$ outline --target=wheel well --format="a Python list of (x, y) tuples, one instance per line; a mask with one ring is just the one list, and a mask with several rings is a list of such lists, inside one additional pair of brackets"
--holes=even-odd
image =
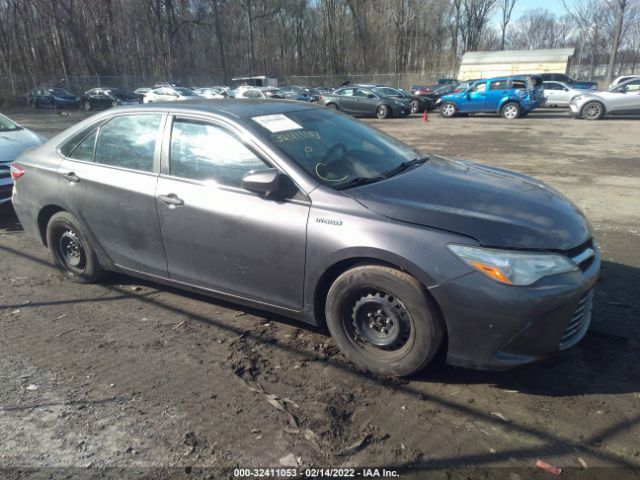
[(37, 219), (39, 231), (43, 244), (47, 247), (46, 232), (47, 226), (51, 217), (55, 214), (61, 211), (64, 211), (64, 209), (56, 205), (48, 205), (41, 209)]

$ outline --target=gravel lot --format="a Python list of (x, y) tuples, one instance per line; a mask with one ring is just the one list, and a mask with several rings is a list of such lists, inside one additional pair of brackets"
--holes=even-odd
[[(512, 122), (491, 115), (446, 120), (433, 113), (426, 124), (418, 118), (365, 121), (427, 152), (475, 160), (531, 174), (555, 186), (588, 214), (603, 252), (603, 270), (596, 295), (592, 331), (579, 346), (547, 362), (502, 373), (478, 372), (444, 366), (440, 361), (415, 378), (400, 381), (375, 377), (348, 365), (327, 336), (289, 320), (116, 274), (103, 284), (80, 286), (67, 281), (52, 267), (46, 250), (25, 236), (10, 208), (0, 214), (0, 439), (0, 478), (65, 478), (72, 466), (76, 475), (207, 478), (230, 478), (234, 467), (276, 467), (294, 462), (302, 466), (360, 467), (381, 466), (413, 472), (417, 479), (429, 468), (432, 478), (458, 478), (464, 466), (479, 466), (472, 478), (544, 478), (548, 473), (530, 470), (538, 459), (565, 468), (565, 478), (631, 478), (640, 473), (640, 202), (640, 120), (576, 121), (562, 110), (543, 110)], [(20, 123), (49, 137), (87, 115), (80, 111), (62, 117), (54, 112), (15, 111), (8, 114)], [(27, 472), (18, 468), (63, 467)]]

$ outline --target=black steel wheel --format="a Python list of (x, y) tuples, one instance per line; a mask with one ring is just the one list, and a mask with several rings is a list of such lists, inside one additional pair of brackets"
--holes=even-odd
[(428, 295), (420, 283), (408, 274), (388, 267), (370, 265), (352, 268), (339, 276), (329, 290), (325, 310), (328, 328), (341, 351), (353, 362), (371, 371), (385, 375), (400, 376), (409, 375), (422, 369), (433, 357), (441, 344), (444, 334), (444, 327)]
[(97, 259), (95, 252), (81, 226), (72, 214), (63, 211), (54, 214), (48, 222), (46, 234), (47, 244), (52, 255), (54, 262), (63, 274), (73, 281), (81, 283), (89, 283), (96, 282), (103, 276), (104, 272)]

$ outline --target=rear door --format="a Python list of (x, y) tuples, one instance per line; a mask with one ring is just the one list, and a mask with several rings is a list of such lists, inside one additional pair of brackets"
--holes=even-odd
[(282, 200), (258, 195), (241, 188), (242, 179), (247, 172), (271, 167), (270, 163), (253, 145), (242, 140), (242, 133), (225, 124), (190, 116), (177, 116), (167, 126), (162, 169), (157, 192), (157, 206), (170, 277), (181, 282), (236, 296), (296, 310), (302, 309), (306, 242), (306, 232), (310, 201), (300, 193)]
[(355, 96), (357, 88), (345, 88), (336, 92), (338, 98), (338, 102), (340, 109), (348, 113), (358, 113), (359, 105), (359, 98)]
[(485, 102), (485, 107), (487, 111), (497, 111), (504, 96), (509, 87), (507, 79), (502, 79), (498, 80), (489, 81), (488, 90), (486, 93)]
[(166, 261), (161, 239), (155, 199), (159, 168), (160, 137), (165, 118), (162, 114), (137, 114), (117, 115), (93, 130), (84, 133), (61, 163), (59, 169), (64, 194), (74, 214), (81, 220), (113, 263), (122, 267), (163, 277), (167, 276)]

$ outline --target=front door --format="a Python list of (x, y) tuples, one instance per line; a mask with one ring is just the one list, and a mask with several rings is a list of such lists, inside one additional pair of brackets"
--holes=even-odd
[(467, 102), (461, 102), (459, 108), (461, 112), (480, 112), (485, 111), (486, 90), (487, 82), (482, 81), (475, 84), (470, 90), (467, 95)]
[(155, 196), (159, 167), (159, 140), (163, 118), (162, 114), (117, 115), (107, 123), (87, 133), (69, 153), (59, 166), (60, 181), (65, 195), (74, 215), (82, 221), (106, 255), (118, 266), (162, 277), (167, 277), (166, 262), (156, 209)]
[(618, 87), (610, 94), (608, 99), (609, 111), (612, 115), (640, 115), (640, 78), (626, 83)]
[(271, 167), (251, 146), (240, 141), (238, 136), (225, 126), (197, 119), (175, 117), (171, 126), (170, 144), (165, 158), (157, 192), (157, 205), (170, 277), (178, 281), (232, 295), (296, 310), (302, 308), (307, 224), (309, 204), (307, 198), (274, 199), (249, 192), (241, 188), (242, 179), (247, 172)]

